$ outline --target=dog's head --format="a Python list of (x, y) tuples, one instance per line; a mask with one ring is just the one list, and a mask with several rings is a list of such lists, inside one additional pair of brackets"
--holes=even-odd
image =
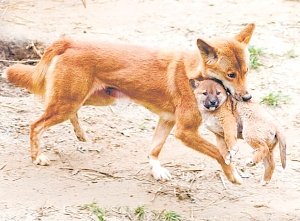
[(246, 79), (248, 70), (249, 62), (249, 53), (247, 48), (247, 44), (248, 45), (255, 27), (255, 24), (248, 24), (241, 32), (231, 39), (217, 39), (209, 43), (200, 39), (197, 40), (197, 45), (200, 51), (201, 56), (203, 61), (203, 70), (205, 77), (211, 78), (215, 78), (221, 81), (225, 87), (228, 92), (230, 92), (235, 99), (241, 101), (246, 101), (250, 100), (252, 96), (248, 93), (247, 88), (247, 84)]
[(195, 80), (190, 80), (190, 83), (194, 91), (194, 92), (198, 105), (199, 108), (206, 111), (213, 111), (217, 109), (224, 103), (227, 98), (227, 94), (223, 86), (215, 81), (211, 80), (205, 80), (201, 81)]

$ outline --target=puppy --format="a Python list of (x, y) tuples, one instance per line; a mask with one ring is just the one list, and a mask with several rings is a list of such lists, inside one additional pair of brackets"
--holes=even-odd
[(198, 105), (203, 117), (205, 126), (216, 135), (217, 144), (224, 159), (227, 164), (230, 164), (233, 155), (235, 155), (238, 150), (237, 145), (236, 147), (237, 138), (243, 138), (255, 151), (252, 159), (248, 160), (246, 164), (248, 166), (253, 166), (262, 161), (263, 161), (265, 169), (264, 175), (262, 181), (263, 185), (267, 184), (271, 179), (275, 166), (273, 154), (273, 150), (279, 141), (279, 144), (282, 168), (286, 168), (286, 143), (285, 138), (276, 121), (269, 113), (258, 104), (253, 102), (240, 102), (227, 95), (227, 93), (221, 84), (213, 80), (206, 80), (200, 81), (192, 80), (191, 82)]

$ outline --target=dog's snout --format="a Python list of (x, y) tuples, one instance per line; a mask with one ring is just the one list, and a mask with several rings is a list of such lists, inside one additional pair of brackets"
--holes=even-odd
[(243, 101), (248, 101), (252, 98), (251, 94), (247, 93), (246, 95), (242, 96)]
[(214, 100), (209, 102), (211, 103), (210, 104), (213, 106), (215, 106), (217, 102)]

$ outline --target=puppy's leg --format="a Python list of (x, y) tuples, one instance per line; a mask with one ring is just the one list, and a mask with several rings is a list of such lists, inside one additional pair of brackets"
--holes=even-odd
[(215, 134), (216, 137), (217, 147), (219, 150), (225, 161), (225, 163), (229, 165), (231, 162), (232, 158), (232, 154), (230, 152), (224, 139), (225, 138), (219, 135)]
[(193, 108), (193, 104), (191, 104), (187, 99), (186, 103), (182, 101), (180, 106), (177, 106), (176, 115), (176, 124), (177, 128), (176, 133), (176, 137), (182, 141), (185, 144), (193, 149), (211, 157), (216, 160), (221, 166), (225, 174), (229, 181), (236, 184), (241, 184), (242, 180), (238, 173), (233, 165), (227, 165), (224, 160), (217, 148), (199, 135), (198, 130), (202, 120), (197, 108)]
[(230, 164), (234, 155), (238, 152), (237, 139), (237, 123), (235, 117), (232, 115), (227, 115), (225, 116), (224, 116), (220, 119), (222, 123), (220, 124), (223, 126), (224, 136), (224, 141), (225, 141), (228, 152), (226, 153), (221, 153), (224, 158), (226, 164)]
[(68, 119), (75, 114), (77, 110), (79, 107), (79, 105), (69, 104), (68, 103), (60, 104), (60, 103), (55, 101), (55, 102), (50, 103), (47, 107), (44, 114), (35, 122), (31, 125), (30, 135), (31, 155), (32, 161), (36, 164), (45, 166), (50, 164), (49, 160), (42, 152), (39, 145), (39, 140), (43, 132), (48, 128), (52, 126), (62, 122)]
[(168, 170), (160, 165), (160, 163), (158, 159), (159, 154), (167, 138), (175, 123), (175, 122), (171, 121), (167, 121), (161, 118), (160, 118), (157, 126), (155, 132), (151, 145), (151, 151), (149, 155), (149, 162), (152, 168), (152, 173), (153, 177), (157, 180), (168, 180), (172, 177), (171, 176)]
[(70, 121), (73, 126), (74, 131), (79, 141), (86, 142), (88, 140), (86, 135), (84, 131), (81, 127), (79, 123), (78, 116), (77, 112), (75, 115), (74, 113), (74, 115), (70, 117)]
[(245, 139), (250, 146), (255, 149), (255, 151), (253, 155), (252, 159), (247, 160), (246, 165), (249, 166), (254, 166), (258, 163), (262, 161), (264, 159), (270, 154), (269, 148), (266, 143), (265, 143), (262, 141), (251, 139), (247, 137)]
[(264, 165), (265, 169), (264, 175), (262, 181), (261, 179), (261, 184), (264, 185), (268, 184), (272, 177), (275, 167), (275, 163), (273, 153), (274, 152), (270, 151), (270, 155), (269, 153), (263, 160)]

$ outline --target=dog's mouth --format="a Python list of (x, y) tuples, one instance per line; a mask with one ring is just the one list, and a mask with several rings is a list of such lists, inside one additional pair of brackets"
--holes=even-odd
[(212, 111), (216, 110), (219, 106), (219, 104), (205, 104), (203, 105), (207, 110)]

